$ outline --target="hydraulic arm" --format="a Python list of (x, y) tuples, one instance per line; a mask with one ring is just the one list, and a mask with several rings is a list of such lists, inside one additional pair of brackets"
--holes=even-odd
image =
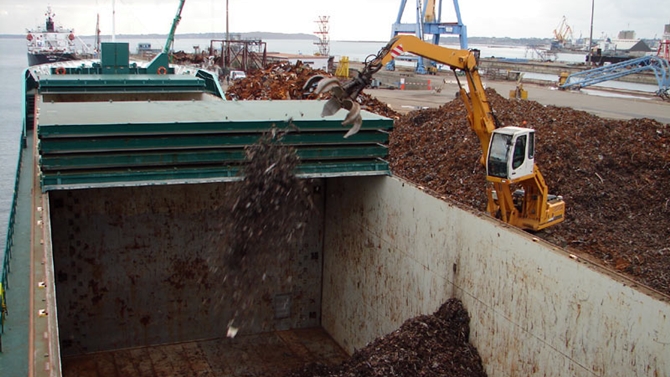
[(481, 162), (487, 169), (488, 193), (487, 211), (492, 215), (518, 228), (536, 231), (564, 221), (565, 205), (561, 197), (548, 194), (548, 188), (538, 168), (534, 163), (535, 131), (529, 128), (515, 127), (497, 128), (478, 70), (478, 50), (451, 49), (432, 44), (410, 35), (401, 35), (394, 38), (373, 57), (367, 60), (362, 71), (358, 76), (342, 84), (337, 78), (313, 77), (305, 84), (305, 90), (312, 90), (318, 94), (329, 92), (331, 97), (324, 106), (322, 116), (331, 116), (342, 108), (350, 111), (341, 124), (353, 126), (344, 137), (348, 137), (358, 132), (362, 124), (360, 113), (360, 106), (356, 100), (361, 91), (371, 83), (373, 75), (392, 59), (403, 52), (409, 52), (451, 67), (455, 74), (457, 70), (464, 72), (469, 92), (459, 82), (460, 96), (465, 105), (469, 124), (479, 139), (482, 151)]

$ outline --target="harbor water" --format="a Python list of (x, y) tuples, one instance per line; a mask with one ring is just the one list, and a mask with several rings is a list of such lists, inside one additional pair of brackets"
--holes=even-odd
[(15, 177), (20, 145), (20, 138), (22, 126), (22, 108), (23, 104), (22, 93), (23, 77), (22, 73), (27, 67), (26, 45), (24, 39), (6, 39), (0, 38), (0, 50), (3, 56), (0, 60), (0, 82), (2, 86), (0, 90), (0, 169), (1, 178), (0, 189), (0, 261), (4, 260), (6, 233), (13, 193)]

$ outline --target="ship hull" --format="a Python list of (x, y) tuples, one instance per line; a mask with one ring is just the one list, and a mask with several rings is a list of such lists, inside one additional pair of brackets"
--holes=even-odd
[(606, 63), (613, 64), (636, 58), (634, 56), (618, 55), (600, 55), (594, 54), (596, 55), (586, 55), (585, 60), (587, 63), (592, 62), (596, 65), (602, 66)]
[(78, 57), (73, 53), (60, 53), (56, 54), (52, 53), (27, 53), (29, 67), (30, 66), (38, 65), (48, 63), (63, 62), (67, 61), (78, 60)]

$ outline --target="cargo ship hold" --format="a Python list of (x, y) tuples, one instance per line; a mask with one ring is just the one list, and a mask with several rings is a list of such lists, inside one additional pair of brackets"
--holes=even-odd
[[(322, 119), (323, 101), (291, 100), (261, 101), (226, 101), (217, 79), (208, 71), (171, 66), (163, 53), (145, 65), (129, 62), (128, 43), (104, 43), (100, 61), (71, 67), (60, 65), (33, 67), (25, 72), (25, 118), (5, 260), (2, 266), (2, 321), (0, 371), (3, 376), (219, 376), (280, 375), (307, 362), (336, 363), (376, 339), (396, 330), (406, 319), (434, 311), (450, 298), (459, 298), (470, 314), (470, 337), (489, 376), (603, 376), (612, 375), (658, 376), (670, 373), (668, 302), (602, 269), (570, 256), (567, 252), (493, 218), (428, 194), (420, 187), (391, 174), (386, 158), (392, 120), (362, 110), (363, 130), (345, 140), (341, 114)], [(245, 274), (238, 273), (238, 263), (222, 257), (237, 229), (231, 209), (241, 207), (235, 191), (247, 162), (245, 150), (266, 135), (280, 135), (274, 142), (295, 148), (300, 159), (294, 173), (308, 191), (313, 210), (298, 223), (303, 236), (282, 243), (272, 231), (254, 236), (255, 250), (280, 259), (254, 259)]]
[(44, 26), (39, 26), (33, 29), (28, 29), (26, 37), (27, 41), (27, 48), (28, 64), (31, 66), (42, 64), (69, 61), (78, 59), (76, 51), (74, 30), (56, 26), (54, 19), (55, 15), (52, 11), (50, 6), (45, 14), (46, 18)]
[[(394, 119), (360, 110), (361, 130), (344, 138), (350, 118), (342, 111), (323, 118), (325, 106), (336, 100), (303, 100), (304, 89), (289, 100), (227, 100), (216, 75), (204, 69), (172, 65), (165, 50), (148, 62), (130, 62), (128, 43), (102, 43), (100, 60), (36, 65), (24, 71), (22, 137), (4, 257), (0, 272), (0, 376), (282, 376), (306, 365), (334, 366), (378, 339), (392, 337), (408, 319), (423, 316), (457, 299), (468, 312), (457, 319), (469, 327), (454, 334), (472, 346), (458, 358), (475, 356), (488, 376), (670, 376), (670, 308), (666, 297), (502, 221), (427, 190), (392, 173), (388, 154)], [(264, 165), (253, 162), (264, 148), (291, 148), (291, 154), (270, 154)], [(433, 375), (456, 358), (439, 358), (419, 367)], [(280, 75), (260, 83), (239, 81), (271, 90)], [(443, 345), (448, 333), (430, 333), (435, 344)], [(379, 359), (360, 362), (365, 369), (386, 363)], [(165, 46), (171, 45), (183, 0)], [(288, 67), (284, 72), (297, 77), (303, 68)], [(427, 322), (414, 322), (418, 329), (431, 327)], [(417, 127), (430, 128), (429, 123), (418, 119)], [(414, 375), (390, 371), (382, 375)]]

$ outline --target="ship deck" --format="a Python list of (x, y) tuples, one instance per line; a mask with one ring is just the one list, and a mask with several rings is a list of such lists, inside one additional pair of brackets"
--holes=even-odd
[(73, 357), (63, 358), (63, 376), (98, 377), (110, 377), (133, 376), (147, 377), (171, 375), (178, 376), (279, 376), (311, 362), (318, 362), (326, 365), (339, 363), (347, 358), (346, 354), (325, 331), (319, 328), (299, 329), (242, 336), (232, 339), (226, 338), (111, 351)]
[(8, 278), (8, 287), (6, 294), (8, 313), (1, 340), (2, 344), (2, 352), (0, 352), (0, 376), (28, 376), (29, 360), (29, 333), (30, 325), (31, 301), (26, 299), (30, 294), (31, 264), (31, 206), (32, 194), (31, 196), (34, 159), (33, 152), (33, 134), (28, 134), (27, 139), (27, 148), (23, 149), (19, 184), (18, 189), (16, 218), (13, 249), (10, 264), (11, 269)]

